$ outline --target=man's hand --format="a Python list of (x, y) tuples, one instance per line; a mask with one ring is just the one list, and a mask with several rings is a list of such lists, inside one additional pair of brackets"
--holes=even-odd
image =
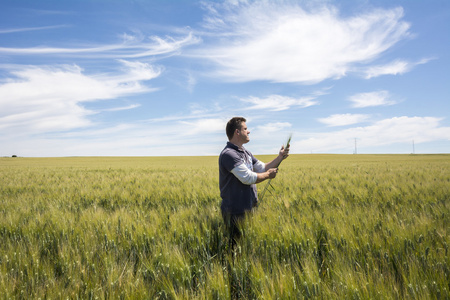
[(285, 149), (284, 145), (283, 145), (280, 150), (279, 153), (279, 158), (280, 156), (282, 160), (286, 159), (289, 155), (290, 145), (288, 145)]
[(273, 168), (277, 168), (281, 163), (281, 162), (289, 156), (290, 145), (288, 144), (289, 145), (285, 148), (286, 147), (282, 146), (279, 152), (279, 154), (275, 159), (270, 162), (265, 164), (265, 170), (269, 170)]
[(257, 173), (257, 178), (256, 183), (259, 183), (267, 179), (272, 179), (276, 177), (278, 170), (278, 168), (271, 168), (266, 171), (262, 173)]
[(266, 171), (268, 174), (268, 178), (272, 179), (275, 178), (278, 171), (278, 168), (272, 168)]

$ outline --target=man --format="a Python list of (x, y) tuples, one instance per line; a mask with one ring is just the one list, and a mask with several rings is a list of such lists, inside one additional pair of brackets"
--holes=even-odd
[(285, 149), (283, 145), (278, 156), (270, 162), (265, 164), (257, 159), (247, 150), (242, 146), (250, 141), (249, 136), (250, 132), (247, 127), (245, 118), (241, 117), (234, 117), (226, 124), (226, 133), (229, 140), (226, 146), (222, 151), (219, 158), (219, 182), (222, 201), (221, 206), (222, 215), (229, 234), (231, 247), (234, 247), (241, 234), (238, 224), (252, 208), (256, 206), (258, 201), (257, 195), (256, 184), (262, 182), (267, 179), (275, 178), (278, 171), (277, 167), (289, 154), (289, 146)]

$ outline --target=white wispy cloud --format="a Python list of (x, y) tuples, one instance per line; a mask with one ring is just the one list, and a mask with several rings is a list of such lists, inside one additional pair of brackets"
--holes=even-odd
[(388, 9), (377, 9), (350, 17), (342, 17), (336, 7), (324, 4), (314, 9), (305, 10), (297, 2), (283, 1), (279, 2), (261, 1), (235, 1), (220, 5), (208, 4), (209, 15), (205, 18), (205, 28), (220, 37), (218, 45), (207, 46), (197, 54), (212, 61), (218, 66), (216, 75), (223, 76), (235, 81), (265, 80), (279, 82), (315, 83), (330, 78), (341, 78), (356, 64), (363, 64), (377, 57), (395, 44), (409, 35), (409, 24), (402, 20), (403, 12), (402, 8)]
[(140, 107), (142, 105), (138, 104), (132, 104), (130, 105), (121, 107), (117, 107), (105, 109), (103, 109), (100, 111), (106, 112), (110, 112), (119, 111), (128, 110)]
[(325, 118), (319, 118), (318, 121), (327, 125), (331, 127), (340, 126), (344, 126), (351, 125), (366, 121), (369, 117), (368, 115), (362, 114), (335, 114)]
[(118, 60), (121, 64), (121, 73), (118, 75), (105, 77), (109, 81), (118, 85), (122, 85), (127, 82), (139, 82), (143, 80), (148, 80), (153, 79), (161, 75), (163, 68), (159, 66), (154, 66), (148, 63), (137, 61)]
[(272, 122), (274, 123), (269, 123), (255, 127), (257, 128), (255, 129), (263, 132), (267, 134), (268, 133), (280, 132), (281, 131), (292, 127), (292, 124), (288, 122)]
[(67, 25), (52, 25), (54, 26), (50, 26), (32, 27), (12, 28), (6, 29), (0, 29), (0, 34), (15, 33), (21, 32), (36, 31), (43, 30), (56, 29), (60, 28), (67, 27)]
[(349, 97), (349, 101), (353, 102), (352, 107), (357, 108), (371, 107), (378, 106), (383, 106), (392, 105), (396, 103), (396, 102), (390, 99), (391, 97), (388, 91), (382, 90), (384, 91), (379, 91), (363, 93), (359, 93)]
[(365, 78), (368, 79), (379, 76), (384, 75), (394, 75), (403, 74), (412, 70), (415, 66), (429, 62), (432, 58), (426, 58), (428, 59), (423, 59), (417, 62), (410, 62), (402, 60), (396, 60), (388, 64), (368, 67), (365, 73)]
[(153, 36), (146, 38), (139, 36), (134, 36), (126, 34), (122, 36), (122, 42), (113, 44), (97, 45), (90, 47), (47, 47), (43, 46), (27, 47), (18, 48), (14, 47), (0, 47), (0, 53), (10, 55), (65, 55), (89, 57), (94, 58), (138, 58), (175, 53), (183, 47), (197, 43), (201, 40), (190, 32), (185, 36), (177, 38), (168, 36), (164, 38)]
[(199, 118), (193, 121), (179, 121), (183, 126), (182, 134), (187, 135), (203, 134), (208, 133), (223, 131), (223, 133), (227, 122), (227, 120), (220, 118)]
[(450, 140), (450, 127), (441, 126), (440, 123), (443, 119), (434, 117), (412, 117), (402, 116), (378, 121), (368, 126), (351, 128), (339, 131), (316, 134), (314, 137), (298, 141), (295, 141), (292, 148), (301, 149), (305, 152), (314, 151), (333, 151), (339, 149), (353, 149), (354, 139), (357, 138), (359, 147), (373, 147), (389, 145), (400, 143), (409, 143), (413, 140), (417, 143), (421, 143), (439, 140)]
[(303, 108), (319, 104), (316, 100), (314, 102), (315, 97), (305, 97), (296, 99), (291, 97), (279, 95), (271, 95), (265, 98), (253, 97), (241, 98), (240, 101), (251, 104), (244, 109), (249, 110), (258, 110), (281, 111), (286, 110), (292, 107), (298, 107)]
[(0, 85), (0, 128), (20, 128), (22, 132), (34, 133), (39, 132), (67, 130), (93, 125), (88, 116), (96, 112), (87, 109), (83, 106), (84, 102), (113, 99), (126, 95), (155, 91), (141, 82), (157, 78), (160, 74), (160, 70), (148, 64), (136, 62), (119, 61), (124, 66), (123, 73), (110, 75), (100, 74), (87, 75), (78, 65), (51, 67), (16, 66), (15, 70), (10, 71), (12, 76), (4, 83)]

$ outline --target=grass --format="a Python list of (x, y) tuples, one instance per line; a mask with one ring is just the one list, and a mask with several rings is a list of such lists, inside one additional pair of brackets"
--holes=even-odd
[[(449, 299), (450, 283), (449, 243), (450, 155), (292, 155), (283, 164), (276, 179), (272, 181), (275, 191), (267, 195), (244, 225), (245, 231), (234, 256), (229, 251), (219, 210), (220, 204), (217, 157), (51, 158), (0, 158), (0, 294), (5, 298), (78, 298), (123, 299), (146, 298), (175, 299), (279, 298), (304, 299)], [(270, 157), (258, 156), (261, 160), (268, 161)]]

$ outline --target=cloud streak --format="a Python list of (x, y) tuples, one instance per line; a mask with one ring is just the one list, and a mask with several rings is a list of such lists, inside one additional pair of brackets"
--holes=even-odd
[(410, 71), (415, 67), (420, 64), (424, 64), (430, 61), (432, 59), (423, 59), (417, 62), (410, 62), (402, 60), (396, 60), (388, 64), (374, 66), (367, 68), (365, 78), (368, 79), (385, 75), (400, 75)]
[(20, 32), (37, 31), (43, 30), (56, 29), (60, 28), (67, 27), (67, 25), (52, 25), (54, 26), (50, 26), (32, 27), (16, 28), (4, 29), (0, 29), (0, 34), (16, 33)]
[(184, 128), (181, 131), (182, 134), (187, 135), (191, 135), (211, 133), (220, 132), (224, 132), (224, 129), (228, 120), (217, 118), (199, 118), (193, 121), (180, 121)]
[(279, 132), (292, 127), (292, 124), (288, 122), (276, 122), (272, 123), (269, 123), (262, 125), (256, 127), (256, 130), (263, 132), (266, 134), (269, 133)]
[(331, 127), (352, 125), (366, 121), (369, 117), (368, 115), (360, 114), (335, 114), (325, 118), (319, 118), (318, 121), (327, 125)]
[(349, 101), (352, 102), (352, 107), (357, 108), (373, 107), (378, 106), (383, 106), (392, 105), (397, 103), (391, 100), (390, 99), (390, 95), (388, 91), (382, 91), (370, 92), (366, 93), (362, 93), (356, 94), (350, 97), (349, 96)]
[(277, 95), (271, 95), (265, 98), (252, 97), (244, 98), (239, 99), (243, 102), (251, 105), (245, 108), (245, 110), (257, 110), (280, 111), (287, 110), (293, 107), (305, 108), (311, 106), (319, 104), (317, 101), (314, 101), (314, 97), (292, 98), (292, 97)]
[(36, 47), (19, 48), (7, 47), (0, 47), (0, 54), (15, 55), (64, 55), (88, 57), (107, 58), (122, 58), (126, 59), (137, 58), (175, 53), (185, 46), (194, 44), (201, 41), (191, 33), (185, 36), (177, 39), (169, 36), (164, 39), (157, 36), (151, 36), (146, 39), (125, 35), (122, 36), (123, 42), (114, 44), (100, 45), (89, 47), (75, 47), (71, 48), (55, 47), (46, 47), (42, 46)]
[(100, 111), (105, 112), (110, 112), (119, 111), (128, 110), (140, 107), (142, 105), (138, 104), (131, 104), (131, 105), (120, 107), (111, 108), (107, 109), (103, 109)]

